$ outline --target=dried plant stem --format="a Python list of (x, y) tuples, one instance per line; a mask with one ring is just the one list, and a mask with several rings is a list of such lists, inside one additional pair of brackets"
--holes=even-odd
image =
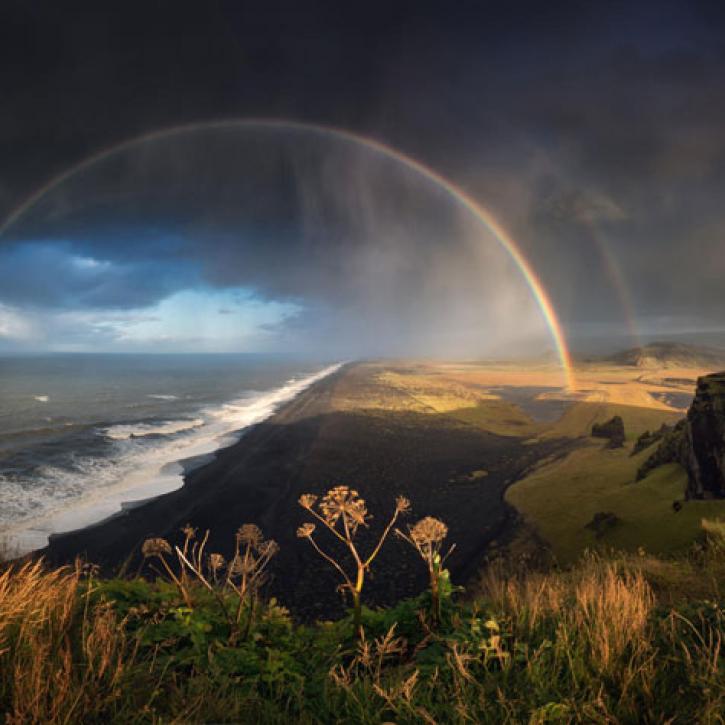
[[(339, 541), (345, 546), (352, 558), (355, 569), (354, 573), (348, 573), (342, 564), (336, 560), (334, 556), (323, 550), (314, 537), (315, 525), (311, 523), (304, 524), (297, 531), (299, 538), (307, 538), (317, 553), (337, 571), (343, 580), (343, 588), (350, 592), (353, 606), (353, 624), (355, 632), (359, 635), (361, 631), (362, 607), (362, 593), (366, 575), (401, 513), (409, 511), (409, 502), (400, 496), (397, 500), (394, 511), (371, 553), (365, 559), (361, 554), (355, 542), (355, 536), (360, 526), (367, 526), (369, 516), (363, 499), (354, 491), (345, 486), (339, 486), (328, 491), (319, 504), (320, 513), (313, 508), (318, 498), (310, 494), (306, 494), (301, 497), (299, 503)], [(337, 527), (341, 523), (342, 531)]]

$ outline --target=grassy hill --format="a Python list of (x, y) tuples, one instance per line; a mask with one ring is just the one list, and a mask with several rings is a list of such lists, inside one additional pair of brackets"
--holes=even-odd
[[(703, 518), (725, 518), (725, 501), (683, 501), (687, 474), (678, 466), (673, 464), (659, 468), (642, 481), (635, 482), (637, 468), (649, 456), (649, 448), (630, 458), (630, 449), (606, 450), (600, 442), (588, 443), (562, 459), (546, 463), (507, 490), (506, 499), (522, 513), (525, 520), (534, 526), (561, 563), (573, 562), (588, 548), (615, 548), (634, 552), (640, 549), (659, 554), (669, 554), (686, 550), (699, 535)], [(618, 521), (607, 530), (598, 534), (586, 527), (599, 512), (613, 513)], [(673, 501), (679, 501), (682, 507), (677, 513), (673, 508)]]

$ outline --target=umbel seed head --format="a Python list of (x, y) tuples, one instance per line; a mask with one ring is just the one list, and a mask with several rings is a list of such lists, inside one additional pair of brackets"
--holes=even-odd
[(254, 524), (244, 524), (237, 530), (237, 539), (239, 543), (247, 544), (254, 547), (259, 546), (263, 539), (262, 533), (259, 527)]
[(303, 494), (299, 500), (299, 505), (306, 509), (311, 509), (316, 502), (318, 498), (315, 494)]
[(309, 538), (315, 530), (315, 525), (312, 523), (305, 523), (297, 529), (297, 534), (298, 538)]
[(396, 508), (398, 512), (402, 514), (409, 513), (411, 509), (411, 505), (410, 500), (403, 496), (398, 496), (396, 499)]
[(216, 571), (223, 568), (226, 562), (222, 554), (216, 553), (211, 553), (209, 557), (209, 565), (212, 570)]
[(145, 540), (142, 546), (142, 553), (144, 557), (159, 556), (172, 553), (171, 547), (165, 539), (161, 538), (150, 538)]
[(368, 514), (364, 500), (359, 495), (357, 491), (346, 486), (337, 486), (326, 493), (321, 502), (319, 507), (323, 517), (330, 525), (334, 525), (342, 515), (346, 515), (348, 523), (352, 523), (356, 527), (360, 525), (365, 525)]
[(410, 537), (417, 545), (434, 544), (438, 544), (447, 536), (448, 530), (447, 526), (441, 521), (433, 517), (425, 517), (416, 523), (410, 530)]

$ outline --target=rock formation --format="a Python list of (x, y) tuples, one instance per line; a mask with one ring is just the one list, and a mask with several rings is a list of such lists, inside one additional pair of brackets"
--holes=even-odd
[(688, 474), (687, 498), (725, 498), (725, 371), (705, 376), (698, 379), (695, 397), (685, 419), (664, 435), (659, 446), (638, 471), (637, 480), (641, 479), (654, 468), (665, 463), (676, 462), (683, 466)]
[(616, 415), (605, 423), (593, 425), (591, 435), (594, 437), (609, 439), (609, 443), (607, 447), (612, 448), (618, 448), (623, 446), (625, 438), (625, 434), (623, 421), (620, 416)]
[(607, 532), (618, 524), (620, 520), (613, 512), (596, 512), (591, 521), (585, 525), (585, 528), (592, 530), (597, 538), (602, 538)]
[(632, 456), (636, 455), (656, 442), (660, 441), (666, 434), (672, 431), (673, 427), (663, 423), (661, 427), (657, 430), (652, 432), (648, 430), (641, 434), (637, 440), (630, 455)]
[(696, 497), (725, 496), (725, 372), (702, 377), (698, 381), (696, 394), (687, 416), (687, 435), (691, 452), (689, 469), (692, 494)]

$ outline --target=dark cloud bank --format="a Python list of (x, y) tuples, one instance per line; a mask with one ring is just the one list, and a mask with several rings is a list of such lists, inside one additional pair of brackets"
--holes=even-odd
[[(629, 341), (632, 312), (643, 336), (720, 331), (725, 303), (725, 33), (718, 5), (703, 3), (570, 3), (502, 8), (490, 3), (288, 4), (213, 3), (208, 7), (75, 6), (10, 1), (2, 11), (3, 162), (0, 166), (0, 216), (4, 217), (47, 179), (92, 152), (155, 128), (211, 118), (278, 116), (346, 127), (391, 143), (448, 175), (492, 211), (519, 242), (548, 289), (570, 335), (583, 347), (594, 337)], [(480, 353), (542, 347), (543, 326), (520, 275), (490, 234), (432, 185), (375, 154), (302, 132), (283, 134), (259, 131), (208, 131), (135, 148), (72, 179), (43, 200), (0, 240), (0, 305), (17, 310), (103, 310), (139, 313), (178, 290), (193, 287), (252, 290), (258, 299), (294, 302), (301, 311), (278, 328), (280, 345), (322, 347), (354, 353)]]

